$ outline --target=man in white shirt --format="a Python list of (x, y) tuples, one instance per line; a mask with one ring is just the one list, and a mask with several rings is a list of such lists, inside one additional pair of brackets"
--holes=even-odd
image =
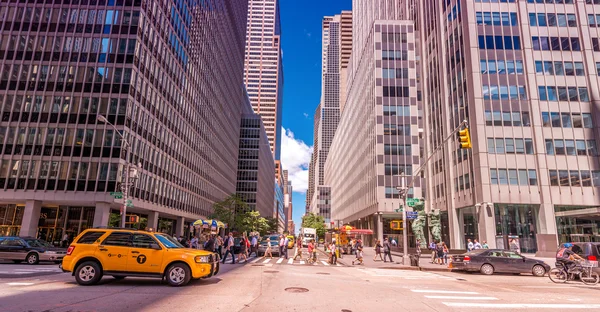
[(287, 236), (284, 237), (283, 252), (286, 260), (287, 258), (288, 260), (288, 248), (289, 240)]
[(249, 255), (250, 255), (254, 252), (258, 257), (257, 249), (257, 245), (258, 241), (256, 235), (254, 236), (252, 236), (251, 245), (251, 249)]
[(235, 256), (233, 248), (234, 244), (234, 240), (233, 235), (232, 233), (229, 233), (229, 235), (224, 244), (225, 248), (225, 254), (223, 257), (222, 263), (224, 264), (226, 261), (228, 254), (231, 254), (232, 258), (232, 264), (235, 264)]
[(285, 240), (283, 235), (280, 236), (279, 247), (279, 256), (280, 258), (283, 257)]

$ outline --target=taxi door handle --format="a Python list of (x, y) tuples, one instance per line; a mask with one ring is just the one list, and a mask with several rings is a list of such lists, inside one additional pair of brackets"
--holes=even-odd
[(139, 254), (139, 251), (131, 251), (132, 254)]
[(102, 248), (98, 249), (101, 251), (108, 251), (108, 249)]

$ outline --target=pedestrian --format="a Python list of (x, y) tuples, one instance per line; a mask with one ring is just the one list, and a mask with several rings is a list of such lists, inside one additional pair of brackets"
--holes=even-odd
[(421, 242), (418, 238), (417, 240), (416, 243), (416, 253), (418, 258), (420, 258), (421, 254)]
[(223, 265), (225, 263), (227, 258), (228, 254), (231, 254), (232, 258), (232, 264), (235, 264), (235, 256), (233, 248), (234, 246), (234, 242), (233, 233), (230, 232), (227, 238), (224, 243), (225, 249), (225, 254), (222, 261)]
[(270, 258), (272, 258), (271, 241), (268, 237), (266, 241), (267, 245), (264, 256), (266, 258), (268, 254), (269, 259)]
[(437, 263), (441, 265), (443, 265), (444, 261), (444, 257), (443, 244), (444, 243), (440, 242), (436, 244), (437, 259)]
[(288, 259), (288, 250), (289, 238), (286, 236), (284, 236), (283, 252), (284, 252), (285, 259)]
[(204, 250), (211, 252), (214, 252), (215, 250), (216, 242), (216, 238), (213, 236), (215, 235), (210, 235), (204, 246)]
[(195, 248), (196, 250), (198, 247), (198, 237), (194, 236), (191, 241), (191, 248)]
[(216, 240), (216, 250), (220, 258), (223, 254), (222, 253), (223, 240), (221, 236), (219, 235), (217, 235)]
[(467, 249), (468, 251), (472, 251), (474, 247), (474, 245), (472, 241), (470, 240), (472, 239), (468, 239), (467, 242)]
[(384, 259), (382, 257), (382, 249), (383, 245), (382, 245), (380, 240), (377, 240), (375, 246), (374, 251), (375, 249), (375, 255), (373, 259), (375, 262), (378, 255), (382, 262)]
[(65, 232), (63, 236), (61, 241), (61, 245), (63, 248), (67, 248), (67, 246), (69, 242), (69, 237), (68, 233)]
[(388, 238), (387, 237), (384, 239), (383, 246), (383, 250), (384, 254), (383, 261), (386, 262), (387, 262), (387, 258), (389, 257), (391, 263), (393, 260), (391, 254), (391, 245)]
[(250, 255), (254, 252), (256, 256), (258, 256), (257, 249), (258, 240), (256, 235), (253, 235), (252, 237), (251, 244), (251, 248)]
[(247, 239), (243, 236), (242, 235), (240, 242), (240, 251), (238, 259), (238, 263), (241, 263), (243, 257), (244, 261), (247, 261), (247, 249), (248, 243)]
[(337, 264), (337, 260), (336, 247), (335, 243), (332, 241), (329, 245), (329, 251), (331, 254), (331, 258), (330, 262), (332, 265), (336, 265)]
[(301, 261), (302, 259), (302, 245), (301, 241), (297, 241), (296, 244), (295, 252), (294, 257), (293, 259), (296, 260), (299, 256)]
[(477, 239), (474, 239), (473, 249), (481, 249), (483, 248), (481, 244), (479, 243)]
[(284, 256), (283, 254), (284, 252), (284, 246), (285, 240), (283, 235), (280, 235), (279, 246), (279, 256), (280, 258)]
[(308, 252), (308, 259), (307, 259), (309, 263), (312, 263), (316, 261), (316, 249), (314, 243), (314, 239), (311, 239), (308, 244), (307, 246)]
[(487, 241), (483, 241), (482, 247), (484, 248), (482, 249), (489, 249), (489, 245), (488, 245)]
[(397, 247), (397, 241), (394, 239), (396, 238), (392, 238), (391, 243), (391, 245), (395, 247), (396, 245)]
[(445, 242), (442, 242), (443, 252), (443, 263), (446, 264), (448, 263), (448, 260), (449, 250)]
[(434, 264), (435, 264), (437, 259), (436, 260), (437, 254), (437, 244), (432, 240), (429, 245), (429, 249), (431, 252), (431, 263)]
[(356, 251), (356, 259), (352, 261), (352, 265), (354, 265), (355, 261), (359, 262), (359, 266), (361, 264), (363, 264), (363, 245), (361, 240), (357, 238), (355, 247)]

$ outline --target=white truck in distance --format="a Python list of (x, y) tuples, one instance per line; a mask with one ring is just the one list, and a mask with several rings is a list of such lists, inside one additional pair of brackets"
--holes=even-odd
[(302, 237), (302, 243), (303, 247), (306, 247), (310, 241), (314, 239), (316, 243), (317, 240), (316, 229), (312, 228), (302, 228), (300, 232), (300, 233)]

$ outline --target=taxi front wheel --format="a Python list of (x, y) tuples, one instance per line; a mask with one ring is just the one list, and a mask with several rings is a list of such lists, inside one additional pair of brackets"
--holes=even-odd
[(191, 279), (191, 272), (190, 268), (186, 265), (182, 263), (176, 263), (171, 265), (167, 268), (166, 278), (168, 282), (171, 286), (182, 286), (188, 284)]
[(93, 285), (97, 283), (102, 277), (102, 272), (100, 267), (97, 262), (92, 261), (88, 261), (83, 263), (78, 266), (75, 272), (75, 278), (78, 284), (87, 286), (88, 285)]

